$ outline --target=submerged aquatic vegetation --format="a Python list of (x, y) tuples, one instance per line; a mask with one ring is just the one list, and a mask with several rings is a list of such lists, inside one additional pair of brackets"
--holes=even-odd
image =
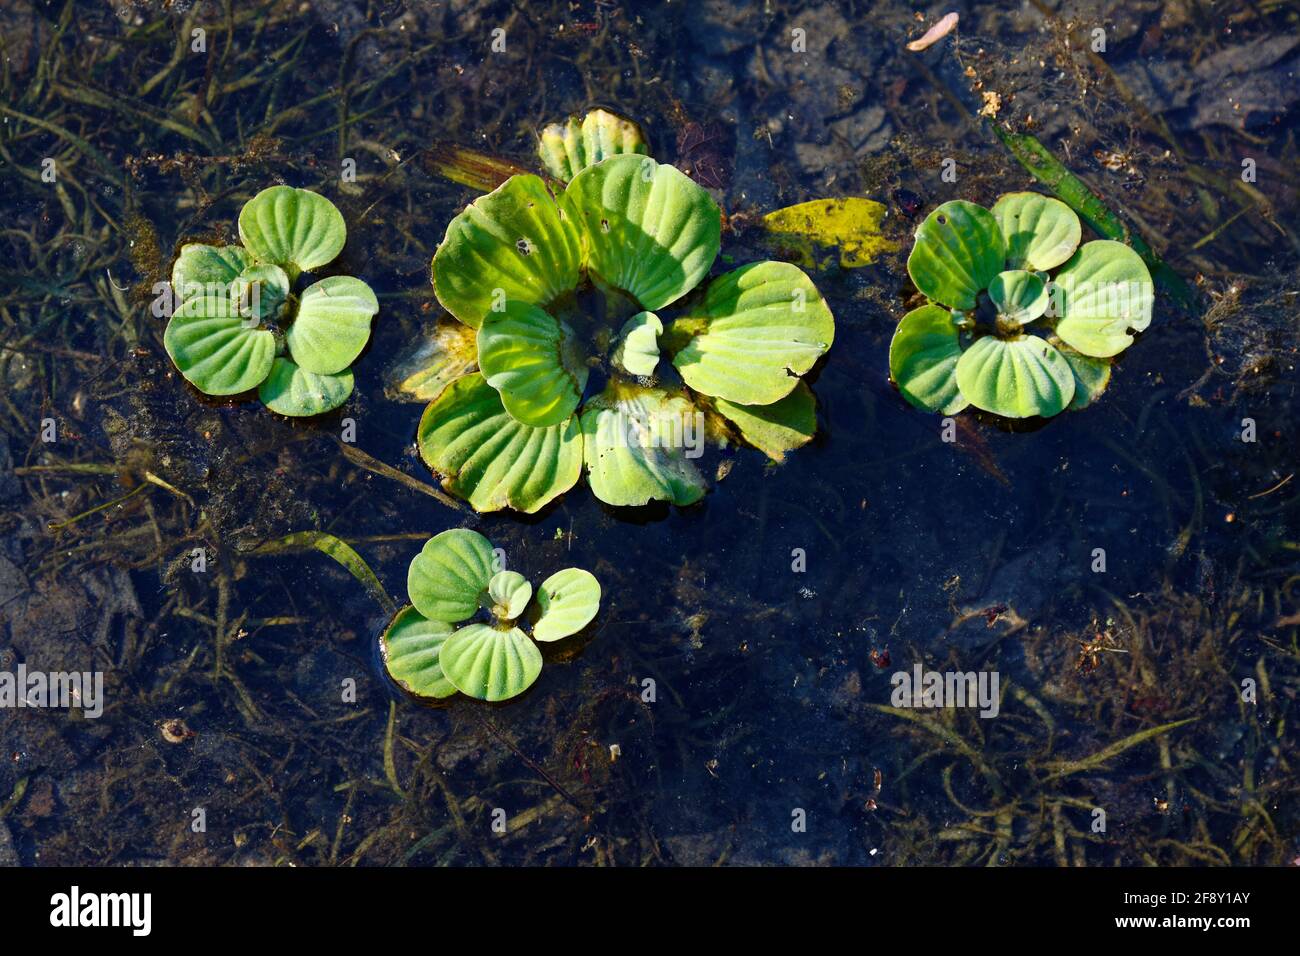
[(635, 124), (598, 110), (583, 119), (543, 131), (539, 153), (554, 179), (569, 182), (556, 196), (537, 175), (515, 175), (453, 218), (432, 262), (433, 284), (438, 301), (473, 334), (460, 337), (452, 365), (464, 370), (471, 354), (479, 370), (433, 377), (436, 394), (420, 420), (420, 454), (448, 487), (482, 512), (507, 508), (533, 513), (576, 484), (584, 469), (596, 496), (610, 505), (637, 506), (656, 500), (687, 506), (704, 496), (706, 481), (693, 460), (702, 452), (706, 410), (728, 419), (743, 438), (775, 458), (811, 439), (815, 427), (815, 399), (801, 379), (833, 343), (834, 318), (811, 279), (794, 264), (774, 261), (751, 263), (717, 277), (668, 321), (657, 313), (687, 296), (706, 279), (720, 250), (721, 212), (708, 193), (679, 170), (644, 155), (645, 145)]
[[(521, 694), (536, 681), (542, 666), (542, 656), (536, 642), (554, 642), (577, 633), (589, 624), (599, 609), (601, 590), (598, 580), (586, 570), (567, 567), (544, 580), (536, 591), (521, 573), (503, 569), (498, 554), (487, 539), (472, 530), (452, 529), (430, 538), (408, 568), (408, 593), (412, 603), (398, 611), (379, 640), (387, 673), (405, 690), (422, 698), (447, 698), (458, 691), (481, 700), (501, 701)], [(532, 638), (523, 630), (530, 625)]]
[(217, 246), (190, 243), (183, 246), (172, 270), (172, 286), (177, 306), (164, 334), (164, 346), (176, 367), (197, 389), (211, 396), (237, 395), (255, 388), (267, 407), (282, 415), (299, 417), (321, 414), (342, 406), (354, 389), (350, 366), (369, 340), (371, 318), (378, 312), (378, 300), (364, 281), (348, 276), (330, 276), (295, 290), (302, 276), (333, 262), (347, 241), (343, 216), (330, 201), (313, 192), (281, 185), (262, 190), (241, 209), (238, 222), (241, 245)]
[(1130, 247), (1112, 240), (1091, 241), (1080, 247), (1081, 227), (1078, 216), (1065, 203), (1033, 192), (1002, 195), (990, 211), (964, 200), (940, 205), (919, 227), (907, 267), (914, 284), (931, 302), (906, 314), (899, 324), (890, 346), (890, 375), (908, 402), (930, 411), (953, 415), (968, 405), (1009, 418), (1048, 417), (1089, 405), (1108, 385), (1112, 360), (1151, 324), (1153, 284), (1145, 262)]

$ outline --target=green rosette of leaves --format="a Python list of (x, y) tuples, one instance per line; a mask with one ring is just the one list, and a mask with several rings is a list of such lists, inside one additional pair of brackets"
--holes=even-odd
[(304, 189), (276, 185), (260, 192), (242, 207), (238, 222), (241, 245), (220, 246), (185, 244), (171, 271), (175, 308), (164, 334), (164, 345), (178, 371), (201, 392), (214, 396), (236, 395), (256, 388), (265, 405), (278, 414), (294, 417), (315, 416), (340, 407), (354, 389), (351, 365), (366, 345), (378, 303), (373, 291), (360, 279), (335, 275), (302, 286), (302, 276), (333, 262), (346, 242), (346, 226), (340, 211), (326, 198)]
[(771, 261), (748, 264), (706, 282), (720, 250), (721, 212), (708, 193), (679, 170), (651, 159), (636, 125), (602, 110), (543, 131), (539, 151), (558, 194), (537, 175), (516, 175), (469, 206), (451, 222), (431, 264), (434, 289), (441, 306), (473, 334), (473, 368), (462, 345), (454, 350), (432, 342), (428, 369), (401, 368), (400, 380), (438, 389), (420, 423), (418, 442), (422, 457), (448, 488), (481, 512), (505, 508), (534, 513), (587, 477), (596, 496), (612, 506), (640, 506), (656, 500), (683, 506), (699, 501), (708, 488), (696, 461), (705, 435), (705, 415), (777, 460), (811, 439), (816, 426), (815, 399), (801, 379), (832, 346), (834, 317), (810, 278), (793, 264)]
[(970, 406), (1008, 418), (1048, 417), (1087, 406), (1103, 392), (1109, 381), (1112, 361), (1151, 323), (1154, 292), (1151, 277), (1141, 258), (1127, 245), (1106, 239), (1079, 245), (1082, 232), (1078, 216), (1064, 203), (1034, 192), (1002, 195), (990, 211), (966, 201), (947, 202), (932, 212), (918, 228), (907, 266), (914, 285), (930, 301), (904, 316), (893, 335), (889, 357), (891, 378), (912, 405), (948, 416)]
[(521, 573), (503, 568), (500, 554), (484, 536), (468, 529), (453, 529), (432, 537), (408, 566), (409, 605), (397, 612), (379, 640), (387, 674), (405, 691), (421, 698), (442, 699), (458, 693), (494, 703), (520, 695), (538, 679), (544, 662), (538, 644), (558, 641), (583, 631), (599, 611), (601, 590), (598, 580), (586, 570), (568, 567), (546, 578), (535, 590)]

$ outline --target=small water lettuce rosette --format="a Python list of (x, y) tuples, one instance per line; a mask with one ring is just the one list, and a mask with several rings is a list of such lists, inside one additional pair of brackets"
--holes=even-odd
[(499, 554), (485, 537), (469, 529), (453, 529), (432, 537), (408, 566), (408, 592), (411, 604), (399, 610), (379, 640), (387, 673), (402, 689), (420, 698), (443, 699), (460, 692), (482, 701), (503, 701), (523, 693), (537, 680), (544, 662), (537, 642), (554, 642), (578, 633), (592, 621), (600, 608), (601, 588), (596, 578), (584, 569), (566, 568), (545, 579), (535, 591), (523, 574), (502, 568)]
[(279, 185), (261, 191), (244, 205), (237, 220), (241, 245), (184, 244), (172, 270), (172, 286), (176, 307), (163, 336), (165, 349), (184, 378), (208, 396), (233, 396), (255, 388), (264, 405), (280, 415), (302, 417), (322, 414), (343, 405), (353, 390), (352, 363), (366, 346), (379, 302), (364, 281), (346, 275), (307, 281), (311, 273), (335, 260), (347, 241), (343, 215), (328, 199), (308, 190)]
[[(436, 347), (443, 363), (414, 377), (434, 395), (418, 427), (419, 452), (448, 489), (482, 512), (508, 508), (533, 513), (575, 485), (585, 471), (595, 496), (613, 506), (640, 506), (656, 500), (686, 506), (702, 498), (707, 484), (696, 462), (703, 446), (706, 410), (728, 420), (740, 437), (776, 458), (811, 439), (815, 426), (815, 399), (801, 379), (833, 343), (833, 316), (811, 279), (795, 265), (776, 261), (754, 262), (716, 277), (689, 300), (685, 297), (704, 283), (720, 250), (721, 212), (707, 191), (677, 169), (649, 158), (636, 125), (601, 110), (542, 132), (540, 155), (559, 195), (538, 175), (514, 175), (453, 218), (431, 264), (435, 297), (466, 331)], [(682, 302), (674, 317), (665, 311)]]
[(990, 211), (967, 201), (950, 201), (936, 208), (918, 228), (907, 266), (912, 282), (931, 301), (904, 316), (893, 335), (889, 357), (891, 378), (911, 405), (951, 416), (969, 405), (1006, 418), (1049, 417), (1088, 406), (1109, 383), (1112, 359), (1132, 343), (1134, 334), (1145, 330), (1152, 320), (1153, 284), (1146, 264), (1128, 245), (1107, 239), (1080, 244), (1081, 226), (1078, 216), (1064, 202), (1032, 192), (1003, 194)]

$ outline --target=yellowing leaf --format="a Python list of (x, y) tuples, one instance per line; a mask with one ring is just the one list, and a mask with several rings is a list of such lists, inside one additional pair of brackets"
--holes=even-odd
[(871, 264), (881, 252), (897, 251), (899, 242), (884, 236), (881, 226), (888, 210), (882, 203), (860, 197), (815, 200), (777, 210), (766, 215), (763, 221), (768, 232), (788, 252), (798, 257), (797, 262), (806, 268), (815, 268), (820, 260), (815, 247), (838, 247), (840, 265), (845, 268), (855, 268)]

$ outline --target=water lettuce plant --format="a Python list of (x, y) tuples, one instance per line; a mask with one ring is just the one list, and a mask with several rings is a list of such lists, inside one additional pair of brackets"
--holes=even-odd
[(601, 590), (598, 580), (586, 570), (568, 567), (546, 578), (535, 592), (523, 574), (501, 568), (497, 552), (484, 536), (468, 529), (453, 529), (430, 538), (408, 569), (408, 594), (412, 603), (398, 611), (381, 638), (380, 648), (387, 672), (400, 687), (416, 696), (439, 699), (459, 692), (481, 700), (500, 701), (522, 694), (539, 676), (543, 661), (537, 642), (554, 642), (577, 633), (589, 624), (599, 609)]
[(1146, 265), (1136, 252), (1118, 241), (1098, 240), (1079, 245), (1082, 225), (1074, 211), (1058, 200), (1030, 191), (1002, 195), (990, 211), (967, 201), (950, 201), (936, 208), (918, 228), (907, 266), (912, 282), (931, 301), (904, 316), (893, 335), (889, 357), (891, 377), (909, 403), (930, 411), (952, 415), (970, 405), (1008, 418), (1047, 417), (1088, 405), (1108, 386), (1112, 360), (1152, 321), (1153, 285)]
[(350, 366), (369, 340), (371, 319), (378, 312), (378, 300), (364, 281), (348, 276), (332, 276), (307, 283), (305, 277), (336, 259), (346, 242), (346, 227), (341, 213), (329, 200), (313, 192), (281, 185), (262, 190), (244, 205), (237, 220), (241, 245), (184, 244), (172, 270), (172, 288), (177, 305), (164, 334), (164, 345), (175, 366), (188, 381), (205, 394), (223, 397), (255, 389), (268, 408), (285, 416), (312, 416), (335, 409), (346, 401), (354, 386)]
[[(795, 265), (776, 261), (754, 262), (718, 276), (687, 300), (709, 275), (720, 248), (721, 212), (707, 191), (677, 169), (649, 158), (636, 125), (601, 110), (543, 131), (539, 151), (552, 184), (533, 174), (515, 175), (455, 216), (433, 258), (432, 279), (437, 300), (466, 330), (448, 364), (463, 373), (436, 379), (436, 394), (419, 422), (418, 443), (423, 458), (449, 489), (481, 512), (506, 508), (533, 513), (576, 484), (584, 470), (595, 495), (612, 506), (637, 506), (656, 500), (687, 506), (703, 496), (707, 483), (694, 461), (703, 445), (706, 411), (725, 418), (738, 435), (775, 458), (811, 439), (815, 427), (815, 399), (801, 378), (828, 349), (835, 335), (832, 314), (811, 279)], [(682, 303), (672, 318), (664, 310)]]

